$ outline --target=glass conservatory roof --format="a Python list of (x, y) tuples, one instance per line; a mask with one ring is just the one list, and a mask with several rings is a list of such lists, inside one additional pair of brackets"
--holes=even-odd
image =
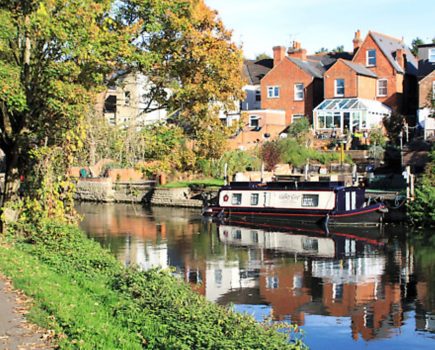
[(329, 99), (325, 100), (318, 105), (313, 111), (336, 111), (363, 110), (380, 113), (381, 114), (391, 114), (391, 109), (378, 101), (358, 98), (352, 98), (346, 99)]

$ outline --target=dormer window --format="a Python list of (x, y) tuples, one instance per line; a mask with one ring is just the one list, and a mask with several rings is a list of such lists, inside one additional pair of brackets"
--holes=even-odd
[(261, 100), (261, 92), (260, 90), (256, 90), (255, 93), (255, 101), (260, 102)]
[(344, 79), (336, 79), (335, 82), (335, 97), (344, 97), (345, 92), (345, 88)]
[(366, 66), (376, 66), (376, 51), (375, 49), (371, 49), (366, 51)]
[(432, 48), (428, 50), (428, 58), (429, 62), (434, 63), (435, 63), (435, 48)]

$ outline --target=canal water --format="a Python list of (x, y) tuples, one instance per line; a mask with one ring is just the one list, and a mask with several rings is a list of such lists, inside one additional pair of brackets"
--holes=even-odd
[(340, 349), (435, 349), (435, 234), (418, 235), (399, 227), (386, 227), (382, 229), (331, 229), (328, 234), (316, 227), (276, 227), (269, 225), (250, 226), (241, 221), (220, 225), (202, 219), (199, 210), (155, 207), (148, 210), (136, 205), (120, 204), (99, 204), (81, 203), (76, 207), (84, 218), (81, 226), (88, 234), (110, 250), (126, 265), (136, 264), (145, 269), (157, 266), (174, 268), (175, 273), (208, 299), (222, 305), (231, 305), (236, 311), (251, 314), (259, 321), (265, 318), (298, 324), (303, 329), (305, 342), (313, 349), (335, 348)]

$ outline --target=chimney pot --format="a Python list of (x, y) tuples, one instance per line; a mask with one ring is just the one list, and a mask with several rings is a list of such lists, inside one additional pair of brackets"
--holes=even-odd
[(361, 45), (362, 42), (361, 37), (361, 33), (359, 29), (355, 32), (355, 35), (353, 40), (354, 54), (358, 50)]

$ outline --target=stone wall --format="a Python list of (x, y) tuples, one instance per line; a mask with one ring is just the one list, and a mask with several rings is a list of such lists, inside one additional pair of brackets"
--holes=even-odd
[(151, 181), (112, 182), (111, 178), (88, 178), (78, 180), (76, 187), (75, 199), (82, 201), (109, 202), (127, 202), (136, 203), (149, 202), (151, 197), (155, 182)]
[(200, 199), (192, 199), (197, 196), (188, 188), (185, 188), (156, 188), (154, 191), (151, 202), (152, 205), (165, 206), (172, 206), (187, 207), (202, 208), (204, 202)]
[(76, 185), (75, 199), (85, 201), (106, 202), (113, 202), (115, 198), (115, 192), (112, 188), (112, 182), (110, 179), (100, 178), (94, 179), (79, 180)]

